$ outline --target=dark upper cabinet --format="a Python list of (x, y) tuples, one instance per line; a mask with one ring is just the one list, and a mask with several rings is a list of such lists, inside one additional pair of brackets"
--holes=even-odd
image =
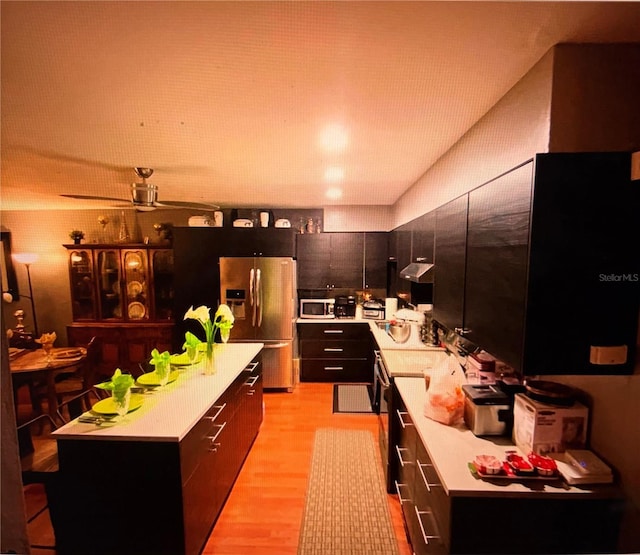
[(558, 153), (537, 155), (535, 159), (470, 192), (466, 254), (464, 325), (469, 331), (466, 337), (526, 375), (565, 374), (588, 374), (599, 375), (632, 373), (634, 367), (640, 303), (640, 261), (638, 244), (637, 215), (640, 211), (640, 189), (630, 178), (631, 158), (629, 153)]
[(342, 288), (351, 289), (374, 288), (387, 288), (388, 232), (330, 232), (315, 234), (302, 234), (297, 236), (298, 289), (325, 289)]
[(386, 232), (366, 232), (364, 236), (365, 259), (364, 260), (364, 289), (375, 289), (380, 288), (384, 290), (387, 286), (388, 237), (390, 235)]
[[(586, 154), (541, 154), (536, 157), (535, 168), (527, 298), (527, 314), (524, 339), (524, 368), (527, 373), (584, 374), (633, 373), (640, 306), (640, 267), (638, 221), (640, 210), (640, 183), (630, 179), (631, 157), (630, 153), (590, 153)], [(615, 358), (625, 362), (621, 364), (607, 364)]]
[(433, 318), (449, 329), (462, 328), (464, 323), (464, 300), (465, 280), (468, 195), (464, 195), (436, 209), (435, 240), (435, 254), (433, 302)]
[(530, 162), (507, 173), (469, 193), (466, 250), (466, 271), (464, 305), (464, 319), (465, 337), (506, 362), (517, 367), (522, 353), (527, 275), (528, 241), (533, 162)]
[(363, 277), (364, 251), (364, 233), (320, 233), (318, 234), (300, 234), (297, 238), (298, 289), (306, 289), (361, 288)]
[[(396, 268), (399, 277), (400, 271), (406, 267), (412, 260), (412, 224), (409, 222), (393, 230), (392, 235), (392, 239), (395, 244), (396, 260)], [(396, 284), (396, 296), (410, 301), (411, 293), (411, 289), (410, 282), (405, 279), (397, 279)]]
[(297, 286), (301, 289), (325, 289), (330, 283), (331, 243), (330, 234), (324, 233), (318, 234), (301, 234), (297, 236), (296, 241), (297, 275)]
[(335, 287), (350, 288), (363, 288), (364, 258), (364, 233), (329, 233), (331, 240), (330, 280), (331, 288)]
[(422, 262), (433, 263), (434, 253), (434, 240), (435, 236), (436, 214), (434, 210), (412, 221), (411, 261), (415, 262), (417, 261)]

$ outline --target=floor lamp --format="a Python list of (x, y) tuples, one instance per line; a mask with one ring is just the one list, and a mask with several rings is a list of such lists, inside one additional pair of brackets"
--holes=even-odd
[(31, 253), (17, 253), (12, 255), (13, 259), (17, 262), (25, 265), (26, 269), (29, 289), (29, 296), (25, 295), (20, 295), (30, 299), (32, 310), (32, 315), (34, 330), (34, 337), (39, 337), (35, 306), (33, 295), (32, 285), (30, 275), (30, 265), (38, 260), (38, 255)]

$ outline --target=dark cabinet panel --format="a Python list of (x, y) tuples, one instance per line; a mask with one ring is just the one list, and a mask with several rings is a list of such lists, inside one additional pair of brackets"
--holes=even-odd
[(469, 193), (468, 228), (467, 234), (464, 326), (468, 331), (464, 336), (511, 365), (519, 368), (524, 334), (525, 295), (527, 280), (529, 218), (531, 203), (532, 163), (528, 163), (480, 187)]
[(323, 233), (319, 234), (302, 234), (297, 236), (296, 245), (296, 249), (298, 280), (298, 288), (305, 289), (321, 289), (326, 288), (330, 284), (331, 244), (331, 239), (330, 234)]
[(433, 263), (434, 255), (434, 244), (436, 217), (435, 211), (432, 211), (412, 221), (412, 241), (411, 258), (413, 262), (417, 261)]
[[(404, 224), (393, 231), (395, 238), (395, 246), (397, 257), (397, 271), (399, 276), (400, 271), (410, 264), (412, 257), (412, 228), (410, 224)], [(403, 297), (409, 298), (411, 293), (411, 286), (408, 280), (398, 278), (396, 284), (396, 296)]]
[(386, 272), (388, 241), (386, 232), (331, 232), (315, 234), (302, 234), (297, 236), (297, 255), (298, 289), (327, 289), (340, 288), (347, 289), (376, 288), (386, 288), (387, 277)]
[(388, 236), (390, 235), (386, 232), (365, 232), (365, 238), (364, 285), (365, 289), (375, 289), (379, 288), (383, 289), (387, 287)]
[(364, 233), (330, 233), (331, 243), (330, 281), (331, 287), (354, 288), (362, 288), (363, 282), (364, 256)]
[(436, 211), (434, 286), (433, 316), (438, 322), (449, 329), (462, 328), (464, 321), (464, 301), (468, 199), (468, 195), (464, 195), (440, 207)]

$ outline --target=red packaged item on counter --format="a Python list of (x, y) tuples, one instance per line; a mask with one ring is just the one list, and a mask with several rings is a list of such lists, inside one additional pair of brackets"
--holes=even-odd
[(500, 473), (502, 469), (502, 463), (497, 457), (490, 455), (477, 455), (474, 460), (473, 463), (478, 471), (482, 474), (487, 475), (495, 475)]
[(531, 475), (535, 472), (533, 464), (513, 450), (506, 453), (506, 461), (511, 469), (513, 470), (516, 475)]
[(549, 457), (537, 454), (532, 452), (527, 456), (528, 460), (533, 466), (538, 474), (541, 476), (551, 476), (557, 472), (557, 466), (555, 461)]

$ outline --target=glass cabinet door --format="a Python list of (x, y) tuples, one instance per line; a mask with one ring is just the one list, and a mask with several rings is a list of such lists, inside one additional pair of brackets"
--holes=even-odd
[(126, 306), (126, 318), (130, 321), (141, 321), (150, 319), (149, 310), (148, 272), (148, 263), (147, 252), (144, 250), (135, 250), (123, 250), (122, 257), (124, 280), (124, 293), (126, 296), (125, 308)]
[(172, 319), (173, 313), (173, 299), (174, 295), (173, 282), (173, 251), (169, 249), (151, 250), (151, 263), (153, 282), (153, 300), (155, 308), (155, 319), (160, 320), (168, 320)]
[(122, 308), (121, 285), (119, 252), (116, 250), (99, 250), (96, 254), (97, 271), (99, 272), (98, 287), (98, 294), (100, 306), (100, 318), (104, 320), (121, 320), (123, 317)]
[(94, 276), (91, 251), (83, 250), (70, 251), (69, 261), (70, 265), (70, 276), (72, 304), (73, 320), (93, 320), (97, 318), (96, 302), (94, 284)]

